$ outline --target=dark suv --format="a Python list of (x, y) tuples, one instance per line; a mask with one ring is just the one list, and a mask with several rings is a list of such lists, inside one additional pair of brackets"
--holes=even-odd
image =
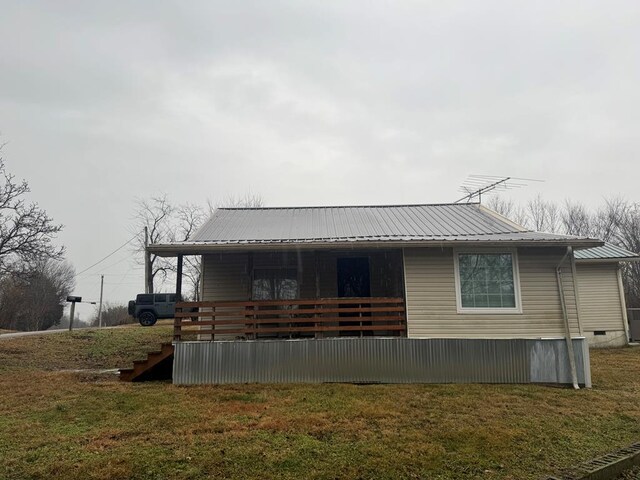
[(128, 313), (137, 319), (142, 326), (151, 326), (155, 324), (158, 319), (169, 318), (173, 318), (175, 313), (176, 295), (168, 293), (162, 293), (158, 294), (138, 294), (135, 300), (129, 301), (128, 306)]

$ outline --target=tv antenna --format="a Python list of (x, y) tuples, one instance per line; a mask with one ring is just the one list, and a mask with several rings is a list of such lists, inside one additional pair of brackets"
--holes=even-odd
[(494, 191), (504, 191), (523, 187), (528, 185), (528, 182), (544, 182), (544, 180), (520, 178), (516, 177), (511, 177), (484, 175), (469, 175), (458, 190), (466, 194), (453, 203), (460, 203), (464, 202), (468, 203), (476, 199), (480, 204), (482, 200), (482, 195)]

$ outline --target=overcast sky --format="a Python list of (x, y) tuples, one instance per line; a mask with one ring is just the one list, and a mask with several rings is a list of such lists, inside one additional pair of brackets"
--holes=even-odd
[[(175, 202), (200, 202), (249, 191), (262, 195), (267, 205), (376, 204), (448, 202), (459, 198), (458, 187), (469, 174), (512, 175), (546, 180), (511, 194), (521, 202), (539, 193), (552, 200), (574, 199), (593, 206), (612, 194), (639, 201), (640, 93), (640, 1), (418, 1), (368, 2), (201, 1), (74, 2), (44, 1), (2, 2), (0, 18), (0, 129), (7, 169), (30, 182), (33, 198), (66, 228), (58, 240), (68, 248), (68, 257), (79, 272), (129, 239), (134, 200), (166, 191)], [(106, 273), (106, 301), (125, 302), (143, 288), (142, 273), (130, 260), (131, 252), (125, 249), (78, 280), (77, 295), (97, 299), (100, 273)]]

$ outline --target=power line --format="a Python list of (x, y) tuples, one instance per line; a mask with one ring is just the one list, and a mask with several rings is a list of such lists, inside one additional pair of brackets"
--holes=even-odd
[(130, 265), (128, 270), (123, 274), (119, 281), (114, 287), (110, 289), (109, 294), (110, 295), (111, 295), (122, 286), (123, 283), (126, 275), (129, 273), (132, 268), (132, 266)]
[[(120, 276), (123, 274), (119, 273), (108, 273), (100, 274), (102, 273), (97, 273), (95, 274), (88, 274), (84, 276), (89, 277), (100, 277), (101, 275), (108, 276)], [(129, 273), (131, 274), (127, 274), (127, 276), (131, 276), (140, 277), (142, 273)]]
[(128, 254), (128, 255), (121, 259), (102, 268), (102, 272), (103, 271), (107, 270), (125, 261), (131, 260), (131, 253)]
[(115, 250), (107, 255), (97, 262), (86, 268), (80, 272), (76, 274), (76, 277), (81, 275), (99, 264), (113, 255), (119, 251), (134, 240), (138, 235), (141, 232), (138, 232), (131, 238)]

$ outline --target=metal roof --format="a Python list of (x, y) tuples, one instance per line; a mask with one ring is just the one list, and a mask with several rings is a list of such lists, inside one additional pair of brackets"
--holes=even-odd
[(577, 261), (583, 262), (590, 261), (640, 261), (640, 256), (637, 254), (618, 246), (606, 242), (603, 246), (594, 247), (580, 250), (576, 250), (574, 254)]
[(603, 244), (599, 240), (529, 231), (494, 212), (476, 203), (463, 204), (446, 204), (378, 206), (308, 207), (280, 208), (218, 208), (209, 220), (186, 242), (152, 245), (148, 248), (152, 253), (163, 255), (182, 253), (197, 254), (225, 248), (249, 248), (253, 246), (340, 247), (358, 244), (393, 246), (435, 244), (515, 242), (525, 244), (572, 245), (578, 247), (590, 247)]
[(406, 240), (443, 238), (455, 238), (463, 236), (494, 235), (521, 233), (523, 229), (510, 222), (502, 221), (496, 216), (490, 214), (476, 204), (453, 204), (446, 205), (371, 206), (359, 207), (310, 207), (286, 208), (218, 209), (210, 219), (188, 240), (192, 242), (223, 243), (263, 243), (267, 242), (294, 243), (313, 241), (329, 241)]

